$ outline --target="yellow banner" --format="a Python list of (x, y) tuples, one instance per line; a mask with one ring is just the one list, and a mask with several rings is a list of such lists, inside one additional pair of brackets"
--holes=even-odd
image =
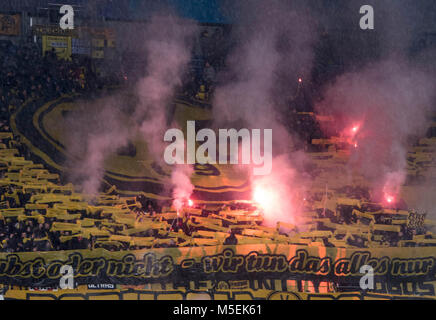
[(42, 38), (43, 49), (43, 53), (45, 56), (46, 52), (48, 52), (52, 50), (54, 48), (56, 52), (58, 59), (62, 59), (67, 60), (71, 58), (72, 50), (72, 42), (71, 37), (59, 36), (50, 36), (44, 35)]
[[(281, 279), (281, 283), (267, 286), (276, 291), (295, 290), (285, 282), (295, 280), (306, 281), (310, 292), (324, 292), (320, 283), (326, 283), (327, 288), (344, 283), (359, 291), (359, 281), (362, 277), (361, 267), (365, 265), (372, 267), (375, 284), (374, 292), (405, 295), (435, 296), (435, 268), (436, 253), (433, 247), (418, 247), (358, 249), (315, 246), (284, 245), (271, 243), (269, 244), (251, 244), (232, 246), (208, 246), (169, 248), (157, 248), (150, 250), (126, 251), (110, 251), (103, 249), (47, 252), (7, 253), (0, 253), (0, 282), (18, 286), (31, 287), (36, 283), (40, 286), (59, 287), (60, 272), (61, 266), (68, 265), (72, 267), (75, 282), (83, 285), (93, 283), (108, 283), (120, 285), (150, 285), (154, 283), (176, 283), (180, 286), (185, 286), (192, 282), (213, 281), (215, 285), (229, 288), (236, 281), (266, 281), (266, 279)], [(136, 238), (118, 236), (108, 240), (107, 243), (121, 243), (118, 241), (135, 240)], [(299, 290), (306, 291), (300, 284)], [(252, 283), (250, 289), (257, 289)], [(170, 245), (163, 242), (159, 245)]]
[(92, 39), (92, 47), (97, 48), (104, 48), (105, 46), (105, 40), (103, 39)]
[(107, 47), (113, 48), (116, 47), (116, 43), (115, 40), (111, 39), (107, 40)]
[(0, 34), (3, 35), (9, 35), (16, 36), (20, 34), (21, 15), (17, 14), (13, 15), (4, 14), (0, 14)]
[[(4, 295), (5, 300), (13, 299), (26, 300), (256, 300), (348, 300), (393, 300), (416, 299), (416, 296), (408, 296), (385, 293), (350, 292), (338, 293), (316, 293), (289, 291), (279, 291), (264, 289), (260, 289), (254, 290), (246, 288), (233, 289), (223, 288), (213, 292), (202, 288), (190, 290), (180, 289), (169, 289), (173, 284), (165, 284), (163, 285), (157, 285), (153, 288), (147, 289), (136, 289), (90, 290), (83, 289), (61, 290), (8, 290)], [(419, 299), (432, 300), (436, 298), (432, 296), (420, 296)], [(244, 285), (245, 281), (239, 281)]]
[(82, 32), (86, 32), (92, 36), (96, 38), (101, 38), (109, 40), (110, 39), (115, 39), (115, 37), (116, 35), (114, 30), (112, 29), (106, 28), (86, 27), (81, 27), (80, 30)]
[(102, 50), (97, 50), (93, 49), (92, 52), (92, 58), (97, 59), (103, 59), (104, 57), (104, 51)]
[(66, 36), (77, 37), (78, 35), (78, 29), (80, 28), (70, 29), (66, 29), (64, 30), (59, 27), (59, 25), (53, 26), (54, 25), (49, 26), (45, 25), (34, 25), (32, 29), (34, 35), (41, 36), (47, 35), (56, 36)]

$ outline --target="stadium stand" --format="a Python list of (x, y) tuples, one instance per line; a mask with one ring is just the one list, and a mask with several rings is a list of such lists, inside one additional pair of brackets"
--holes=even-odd
[[(0, 80), (3, 85), (0, 94), (1, 111), (0, 138), (0, 234), (1, 250), (5, 252), (47, 251), (104, 248), (111, 251), (147, 248), (272, 243), (295, 244), (306, 246), (367, 247), (408, 246), (436, 246), (436, 236), (429, 231), (432, 224), (424, 215), (413, 211), (386, 208), (369, 202), (364, 191), (355, 189), (351, 190), (336, 191), (334, 195), (314, 190), (307, 197), (300, 229), (286, 222), (278, 222), (275, 227), (264, 226), (262, 212), (250, 203), (231, 202), (226, 205), (204, 205), (199, 203), (194, 207), (177, 212), (169, 208), (158, 209), (143, 202), (141, 198), (122, 198), (109, 192), (101, 194), (94, 199), (76, 192), (73, 184), (61, 185), (59, 175), (51, 173), (41, 165), (32, 161), (29, 152), (18, 136), (14, 136), (10, 129), (9, 118), (16, 108), (30, 99), (40, 99), (47, 101), (68, 93), (94, 91), (96, 82), (105, 81), (97, 78), (89, 61), (76, 59), (60, 63), (53, 52), (42, 57), (38, 48), (29, 43), (19, 47), (12, 45), (0, 47), (0, 64), (3, 69)], [(409, 162), (410, 169), (417, 177), (434, 164), (434, 138), (421, 140), (410, 155)], [(302, 112), (303, 127), (314, 126), (314, 114)], [(311, 139), (317, 134), (312, 132), (306, 139), (316, 145), (319, 141)], [(313, 153), (314, 159), (318, 158), (324, 153)], [(213, 77), (213, 72), (208, 70), (208, 78)], [(330, 139), (331, 146), (336, 143)]]

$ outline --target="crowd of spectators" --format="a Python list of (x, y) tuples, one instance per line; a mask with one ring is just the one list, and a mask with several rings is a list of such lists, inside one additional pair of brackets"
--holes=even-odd
[(54, 219), (45, 218), (44, 223), (35, 222), (31, 218), (26, 221), (13, 221), (11, 218), (6, 221), (0, 220), (0, 233), (1, 251), (6, 252), (28, 252), (60, 250), (88, 249), (92, 249), (90, 240), (86, 238), (76, 237), (72, 237), (70, 241), (61, 242), (60, 237), (69, 235), (68, 231), (64, 232), (50, 230)]
[(182, 95), (190, 99), (206, 103), (206, 102), (210, 102), (214, 89), (216, 85), (216, 75), (217, 73), (216, 68), (207, 61), (205, 61), (203, 66), (203, 64), (196, 69), (192, 68), (185, 77), (181, 91)]
[[(365, 228), (371, 225), (395, 226), (400, 229), (396, 231), (392, 230), (373, 230), (369, 233), (339, 233), (335, 235), (336, 239), (344, 241), (346, 245), (359, 248), (367, 248), (373, 246), (368, 242), (373, 242), (386, 247), (396, 247), (400, 245), (400, 241), (405, 242), (404, 246), (425, 246), (425, 243), (420, 243), (416, 241), (416, 236), (420, 236), (423, 239), (433, 239), (432, 233), (427, 231), (430, 229), (424, 224), (425, 214), (409, 213), (408, 219), (412, 219), (413, 216), (421, 220), (422, 224), (418, 226), (409, 223), (395, 224), (395, 217), (391, 212), (379, 213), (384, 209), (380, 206), (361, 208), (365, 211), (374, 212), (380, 212), (372, 215), (373, 220), (358, 215), (355, 207), (351, 206), (338, 206), (336, 214), (327, 209), (317, 211), (319, 219), (325, 219), (334, 224), (342, 226), (356, 226)], [(326, 230), (335, 231), (331, 224), (325, 225), (322, 221), (317, 222), (317, 230)], [(328, 238), (324, 238), (323, 240), (325, 247), (334, 247), (335, 245)], [(403, 213), (408, 210), (402, 210)], [(398, 211), (402, 209), (394, 209)]]
[(212, 96), (217, 82), (217, 73), (225, 68), (225, 59), (231, 47), (230, 38), (225, 36), (226, 31), (223, 29), (218, 27), (212, 30), (205, 29), (201, 34), (199, 41), (199, 45), (198, 52), (194, 52), (194, 58), (191, 64), (190, 72), (186, 76), (182, 90), (182, 93), (189, 98), (204, 102), (210, 102)]
[[(31, 210), (25, 210), (25, 215), (19, 216), (2, 217), (0, 220), (0, 251), (7, 252), (21, 252), (62, 250), (85, 249), (90, 249), (93, 238), (89, 239), (78, 237), (72, 237), (67, 241), (61, 241), (61, 237), (66, 236), (71, 236), (71, 231), (53, 231), (52, 226), (56, 219), (48, 217), (43, 218), (38, 215), (32, 215)], [(35, 194), (34, 192), (28, 193), (24, 193), (13, 186), (9, 185), (0, 187), (1, 201), (1, 208), (16, 209), (23, 208)]]
[[(0, 46), (0, 84), (0, 131), (6, 131), (10, 130), (9, 121), (11, 113), (19, 106), (29, 99), (41, 99), (48, 100), (56, 98), (64, 94), (84, 92), (90, 90), (94, 90), (99, 81), (96, 76), (91, 61), (87, 58), (74, 56), (69, 60), (58, 59), (54, 50), (42, 54), (42, 49), (36, 44), (32, 42), (21, 43), (17, 45), (9, 41), (1, 41)], [(19, 221), (15, 218), (8, 218), (0, 221), (0, 250), (7, 252), (40, 251), (56, 250), (87, 249), (91, 244), (88, 239), (74, 238), (70, 241), (60, 242), (60, 236), (68, 236), (68, 232), (50, 232), (53, 219), (47, 218), (42, 223), (35, 219), (28, 219), (24, 221)], [(31, 194), (24, 194), (16, 191), (13, 185), (1, 188), (1, 207), (12, 208), (18, 208), (29, 200)], [(20, 142), (19, 137), (15, 137), (15, 148), (19, 151), (19, 155), (28, 158), (28, 151)], [(2, 178), (5, 170), (0, 173)]]
[(10, 42), (3, 42), (0, 48), (0, 67), (2, 71), (0, 74), (0, 101), (1, 121), (4, 123), (9, 117), (9, 106), (18, 106), (30, 98), (35, 99), (39, 98), (50, 99), (69, 93), (80, 92), (93, 89), (95, 84), (95, 75), (90, 60), (86, 58), (73, 57), (71, 60), (66, 60), (58, 59), (54, 50), (47, 52), (43, 57), (41, 48), (36, 44), (32, 42), (24, 43), (18, 46)]
[[(75, 57), (69, 61), (59, 60), (53, 50), (42, 56), (40, 47), (30, 42), (17, 46), (10, 44), (0, 46), (0, 66), (4, 72), (0, 73), (0, 118), (0, 126), (4, 128), (8, 127), (8, 122), (11, 111), (29, 99), (39, 99), (50, 100), (67, 93), (91, 91), (95, 89), (96, 78), (90, 60)], [(0, 250), (8, 252), (66, 250), (94, 248), (94, 237), (86, 238), (74, 236), (64, 242), (60, 240), (71, 236), (70, 231), (53, 231), (54, 218), (46, 217), (42, 221), (36, 217), (31, 217), (32, 213), (26, 210), (24, 220), (13, 217), (0, 220)], [(187, 81), (185, 88), (194, 98), (199, 98), (198, 90), (206, 94), (212, 91), (216, 78), (216, 70), (214, 65), (206, 61), (200, 74), (190, 73), (191, 81)], [(0, 203), (1, 208), (21, 208), (28, 202), (33, 193), (18, 192), (13, 185), (2, 187)], [(307, 116), (308, 112), (295, 110), (294, 129), (299, 128), (306, 136), (302, 137), (308, 143), (320, 134), (312, 116)], [(168, 221), (170, 226), (168, 230), (163, 230), (160, 236), (165, 237), (170, 232), (177, 232), (182, 231), (184, 235), (189, 237), (201, 227), (192, 227), (195, 223), (196, 217), (184, 217)], [(160, 210), (156, 205), (143, 198), (137, 198), (137, 202), (141, 203), (140, 210), (136, 210), (136, 221), (140, 223), (144, 221), (154, 220)], [(401, 240), (413, 240), (415, 235), (404, 228), (400, 232), (394, 233), (383, 232), (382, 239), (377, 241), (395, 246)], [(319, 218), (329, 218), (331, 222), (341, 225), (354, 225), (359, 222), (356, 216), (344, 214), (337, 216), (326, 216), (324, 211)], [(347, 244), (358, 247), (367, 247), (367, 240), (362, 237), (347, 238)], [(224, 243), (229, 245), (238, 243), (236, 235), (241, 236), (241, 231), (230, 230)], [(26, 149), (19, 142), (19, 137), (14, 137), (15, 145), (21, 156), (25, 156)], [(178, 237), (174, 237), (169, 244), (163, 243), (156, 246), (176, 246)], [(375, 223), (389, 225), (389, 221), (375, 221)], [(158, 237), (155, 231), (144, 236)], [(210, 213), (204, 211), (201, 216), (206, 219)], [(79, 220), (85, 218), (96, 218), (82, 215)], [(0, 168), (1, 179), (5, 168)], [(5, 146), (10, 144), (6, 141), (2, 141)], [(119, 230), (113, 230), (117, 235)], [(115, 219), (108, 222), (115, 223)], [(319, 229), (324, 229), (320, 224)]]

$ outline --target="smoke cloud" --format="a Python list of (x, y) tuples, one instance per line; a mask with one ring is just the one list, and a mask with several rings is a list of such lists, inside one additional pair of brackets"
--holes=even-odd
[[(137, 43), (134, 48), (138, 57), (144, 56), (146, 61), (146, 68), (145, 75), (136, 83), (132, 93), (134, 97), (125, 101), (129, 93), (127, 89), (118, 95), (107, 96), (87, 109), (91, 110), (91, 114), (86, 110), (86, 117), (80, 116), (74, 112), (69, 118), (71, 125), (67, 148), (70, 155), (68, 161), (70, 169), (70, 179), (79, 184), (84, 192), (95, 195), (98, 191), (104, 174), (104, 162), (116, 151), (127, 144), (130, 139), (139, 133), (147, 143), (149, 155), (157, 162), (162, 163), (165, 144), (163, 140), (164, 133), (168, 125), (167, 120), (168, 107), (172, 100), (175, 91), (181, 84), (183, 75), (189, 63), (194, 34), (197, 30), (195, 23), (180, 18), (171, 13), (165, 13), (161, 12), (153, 15), (143, 29), (136, 30), (134, 35), (126, 34), (127, 42), (131, 41), (134, 36)], [(175, 183), (178, 195), (182, 193), (191, 194), (193, 187), (190, 181), (191, 170), (184, 168), (177, 171), (171, 181)], [(74, 159), (78, 151), (83, 155), (80, 159)], [(181, 191), (186, 187), (186, 192)]]
[(265, 211), (265, 220), (268, 225), (281, 219), (292, 220), (295, 213), (293, 198), (297, 185), (301, 185), (296, 163), (292, 163), (293, 139), (291, 132), (282, 123), (282, 112), (288, 105), (288, 98), (295, 93), (298, 77), (305, 77), (310, 71), (313, 59), (313, 51), (312, 46), (316, 38), (315, 25), (311, 16), (301, 7), (292, 7), (286, 1), (252, 1), (242, 4), (240, 8), (241, 16), (237, 18), (239, 24), (235, 26), (234, 35), (235, 47), (227, 61), (228, 73), (220, 75), (222, 84), (217, 87), (213, 102), (214, 119), (220, 127), (235, 125), (252, 129), (272, 129), (273, 143), (273, 161), (272, 172), (269, 176), (251, 177), (254, 198), (260, 198), (259, 202)]
[(147, 57), (147, 73), (145, 77), (138, 82), (137, 87), (139, 102), (134, 114), (134, 117), (141, 120), (140, 129), (148, 143), (151, 154), (159, 156), (158, 161), (162, 161), (162, 156), (164, 148), (163, 138), (167, 125), (166, 121), (168, 106), (171, 102), (176, 88), (182, 84), (182, 77), (187, 67), (191, 57), (191, 51), (193, 43), (193, 37), (197, 29), (194, 23), (183, 20), (173, 15), (158, 15), (153, 16), (145, 31), (145, 53)]
[[(375, 9), (375, 28), (373, 32), (378, 44), (374, 49), (370, 60), (365, 60), (366, 64), (352, 67), (325, 87), (324, 98), (316, 107), (317, 112), (334, 114), (336, 121), (336, 128), (324, 128), (327, 132), (340, 131), (342, 136), (353, 138), (353, 144), (356, 148), (352, 149), (349, 165), (350, 171), (355, 170), (369, 181), (374, 200), (378, 201), (396, 197), (407, 178), (407, 165), (406, 156), (409, 147), (416, 137), (422, 136), (428, 128), (429, 120), (429, 112), (434, 105), (435, 91), (435, 73), (429, 70), (428, 66), (432, 64), (423, 54), (415, 57), (411, 55), (411, 48), (421, 32), (425, 30), (428, 18), (435, 15), (423, 8), (430, 3), (425, 1), (419, 3), (405, 0), (369, 2)], [(356, 13), (361, 4), (357, 1), (349, 1), (349, 7)], [(357, 41), (348, 44), (355, 51), (364, 50)], [(365, 33), (355, 29), (354, 34), (357, 38)], [(357, 131), (351, 134), (350, 130), (355, 126), (359, 127)]]
[(194, 172), (193, 166), (189, 165), (179, 165), (172, 171), (171, 178), (171, 183), (173, 187), (173, 206), (177, 211), (181, 209), (187, 202), (189, 200), (194, 188), (190, 180), (190, 178)]
[(350, 165), (371, 182), (371, 186), (377, 190), (392, 195), (398, 194), (400, 186), (405, 182), (407, 165), (406, 156), (410, 137), (423, 135), (427, 129), (429, 121), (427, 115), (433, 103), (435, 89), (433, 77), (407, 61), (396, 58), (382, 61), (368, 66), (359, 72), (347, 73), (339, 77), (335, 83), (326, 89), (324, 101), (317, 107), (321, 112), (330, 111), (338, 118), (343, 118), (342, 130), (347, 131), (358, 123), (359, 128), (354, 139), (358, 146), (351, 152)]
[(81, 187), (83, 192), (92, 196), (97, 193), (102, 183), (105, 161), (120, 148), (126, 145), (132, 133), (129, 132), (126, 118), (122, 108), (122, 97), (119, 95), (115, 95), (108, 98), (103, 98), (96, 100), (91, 103), (82, 101), (79, 105), (78, 109), (73, 110), (67, 117), (66, 123), (67, 143), (66, 142), (68, 176), (70, 181)]

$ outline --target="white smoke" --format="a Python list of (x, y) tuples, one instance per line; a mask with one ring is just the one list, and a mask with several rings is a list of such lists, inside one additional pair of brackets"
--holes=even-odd
[[(136, 98), (131, 101), (125, 101), (126, 93), (118, 95), (111, 95), (94, 102), (83, 111), (86, 116), (78, 115), (75, 111), (69, 118), (69, 122), (74, 124), (70, 128), (67, 148), (70, 156), (68, 160), (71, 180), (79, 184), (84, 192), (95, 195), (99, 190), (104, 173), (105, 161), (139, 132), (147, 143), (149, 155), (156, 161), (162, 163), (165, 144), (163, 140), (165, 130), (168, 126), (167, 121), (168, 106), (172, 101), (176, 88), (181, 85), (182, 77), (187, 68), (190, 57), (193, 40), (197, 27), (192, 21), (182, 19), (171, 13), (161, 13), (152, 16), (150, 20), (142, 29), (136, 30), (135, 35), (125, 34), (128, 42), (136, 41), (135, 49), (138, 58), (144, 56), (147, 64), (145, 76), (137, 82), (133, 93)], [(192, 192), (193, 187), (190, 181), (191, 170), (177, 170), (174, 180), (179, 195), (181, 188), (186, 188), (186, 193)], [(76, 159), (78, 152), (83, 155), (80, 159)], [(185, 175), (185, 179), (182, 184), (180, 175)]]
[(164, 148), (163, 137), (167, 126), (166, 119), (168, 111), (168, 106), (171, 102), (176, 88), (182, 84), (182, 77), (188, 66), (191, 56), (191, 51), (193, 44), (193, 37), (197, 30), (196, 25), (192, 22), (181, 19), (173, 15), (157, 15), (153, 16), (145, 31), (144, 36), (146, 40), (144, 46), (145, 52), (147, 59), (147, 73), (145, 77), (138, 82), (137, 89), (139, 100), (138, 106), (134, 115), (135, 118), (143, 119), (140, 129), (148, 143), (149, 147), (149, 152), (153, 155), (158, 155), (158, 161), (162, 161), (162, 157)]
[(123, 147), (129, 140), (131, 133), (125, 123), (126, 119), (120, 106), (122, 101), (120, 96), (116, 95), (109, 97), (96, 100), (91, 103), (82, 102), (77, 109), (73, 110), (68, 116), (66, 122), (67, 141), (66, 143), (68, 156), (66, 165), (68, 169), (69, 179), (75, 184), (80, 186), (83, 192), (92, 196), (96, 195), (101, 186), (104, 173), (105, 161), (121, 147)]
[(187, 202), (189, 200), (194, 188), (190, 180), (190, 178), (194, 172), (192, 165), (178, 165), (172, 172), (171, 177), (171, 181), (173, 188), (173, 206), (177, 211), (181, 209)]
[[(410, 49), (426, 26), (425, 20), (435, 15), (425, 9), (426, 3), (403, 0), (394, 1), (387, 0), (382, 3), (368, 3), (374, 6), (376, 24), (373, 37), (376, 36), (377, 42), (373, 49), (374, 53), (365, 65), (353, 65), (348, 72), (341, 75), (325, 88), (324, 100), (315, 107), (319, 113), (332, 113), (336, 118), (336, 129), (346, 131), (355, 123), (359, 123), (359, 129), (355, 137), (356, 147), (351, 156), (349, 165), (369, 181), (374, 200), (383, 200), (383, 197), (394, 197), (399, 194), (401, 186), (405, 183), (407, 175), (407, 166), (406, 155), (413, 139), (423, 135), (428, 128), (429, 120), (428, 115), (435, 102), (435, 74), (428, 67), (434, 63), (424, 55), (413, 58)], [(366, 49), (358, 46), (358, 41), (350, 42), (348, 46), (357, 52)], [(354, 0), (349, 2), (349, 6), (355, 11), (362, 4)], [(358, 31), (354, 31), (353, 35), (358, 36)], [(341, 123), (340, 119), (346, 122)]]
[(293, 8), (285, 2), (272, 0), (273, 1), (251, 1), (241, 5), (241, 15), (235, 28), (235, 47), (227, 61), (228, 73), (220, 76), (223, 84), (216, 89), (213, 102), (214, 119), (219, 127), (228, 126), (237, 123), (249, 129), (272, 129), (273, 145), (273, 160), (272, 173), (267, 176), (251, 178), (255, 198), (259, 198), (264, 209), (267, 223), (273, 223), (280, 219), (293, 220), (295, 214), (294, 197), (301, 181), (297, 164), (292, 161), (294, 138), (283, 125), (281, 119), (281, 110), (287, 106), (287, 100), (296, 90), (298, 78), (309, 74), (313, 59), (313, 46), (316, 36), (315, 26), (311, 17), (301, 8)]
[(432, 105), (434, 86), (433, 78), (429, 75), (403, 60), (395, 59), (390, 59), (370, 65), (358, 72), (347, 73), (339, 77), (336, 82), (327, 88), (325, 94), (325, 100), (317, 107), (321, 112), (327, 110), (346, 119), (347, 123), (361, 122), (356, 139), (358, 147), (352, 153), (350, 164), (373, 183), (373, 187), (390, 194), (398, 194), (399, 188), (404, 182), (406, 177), (406, 154), (409, 143), (408, 138), (412, 135), (423, 135), (428, 127), (427, 113)]

